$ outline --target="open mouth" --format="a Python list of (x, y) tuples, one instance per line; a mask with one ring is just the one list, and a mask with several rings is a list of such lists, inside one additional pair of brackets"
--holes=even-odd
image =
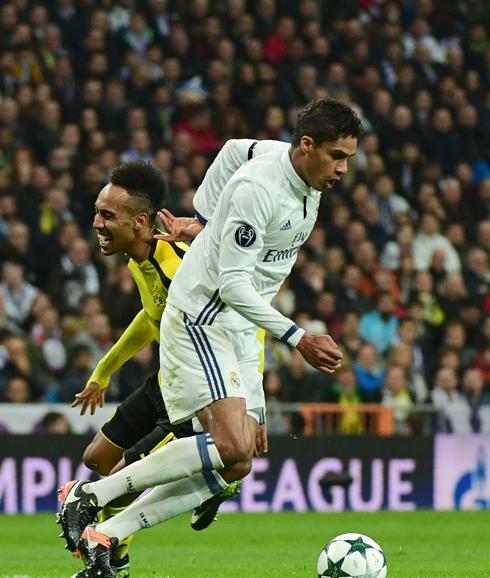
[(97, 234), (97, 235), (99, 246), (103, 249), (108, 247), (111, 243), (112, 239), (109, 237), (100, 233)]
[(340, 179), (329, 179), (326, 183), (326, 188), (328, 189), (332, 189)]

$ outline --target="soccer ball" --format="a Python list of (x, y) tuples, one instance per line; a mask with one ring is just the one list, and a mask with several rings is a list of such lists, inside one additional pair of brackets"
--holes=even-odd
[(387, 567), (384, 554), (380, 546), (373, 540), (365, 535), (354, 533), (347, 533), (338, 536), (328, 543), (320, 553), (317, 565), (318, 578), (387, 578)]

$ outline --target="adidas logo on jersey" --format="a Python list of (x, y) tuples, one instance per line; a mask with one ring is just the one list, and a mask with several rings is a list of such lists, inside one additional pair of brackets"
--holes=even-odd
[(290, 230), (292, 228), (291, 221), (288, 219), (280, 228), (281, 231)]

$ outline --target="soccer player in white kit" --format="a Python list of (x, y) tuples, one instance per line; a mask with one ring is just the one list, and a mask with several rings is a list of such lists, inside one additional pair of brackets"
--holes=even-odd
[[(156, 238), (172, 240), (193, 240), (202, 230), (214, 213), (220, 196), (228, 182), (236, 171), (247, 161), (272, 152), (279, 152), (283, 153), (291, 147), (290, 143), (272, 140), (230, 139), (223, 147), (210, 167), (197, 191), (193, 201), (196, 218), (176, 218), (165, 210), (159, 214), (165, 225), (166, 230), (174, 234), (156, 235)], [(260, 424), (264, 424), (265, 403), (262, 385), (262, 362), (263, 344), (265, 332), (252, 323), (244, 324), (244, 320), (240, 319), (240, 331), (235, 332), (234, 339), (235, 349), (241, 350), (241, 379), (247, 386), (247, 411), (256, 418)], [(267, 443), (265, 432), (257, 442), (265, 447)]]
[(262, 155), (237, 170), (221, 194), (211, 220), (192, 245), (173, 281), (161, 325), (161, 351), (162, 391), (171, 421), (177, 423), (197, 415), (205, 432), (192, 438), (179, 439), (109, 477), (94, 483), (75, 483), (70, 493), (69, 508), (78, 512), (93, 511), (122, 494), (157, 486), (150, 494), (110, 521), (85, 529), (79, 544), (93, 570), (102, 570), (102, 576), (112, 576), (109, 562), (111, 550), (118, 539), (168, 518), (157, 504), (166, 498), (173, 515), (193, 508), (191, 486), (187, 502), (180, 493), (171, 504), (172, 489), (182, 479), (192, 480), (198, 472), (207, 479), (209, 488), (217, 493), (229, 482), (245, 476), (250, 470), (256, 432), (263, 408), (250, 406), (255, 389), (244, 382), (248, 353), (241, 348), (237, 336), (255, 324), (298, 350), (308, 363), (321, 371), (331, 373), (341, 365), (342, 353), (329, 335), (310, 335), (272, 307), (270, 301), (292, 268), (299, 250), (308, 237), (316, 220), (321, 193), (331, 188), (347, 172), (347, 159), (355, 154), (362, 124), (351, 108), (332, 99), (327, 98), (309, 103), (299, 115), (290, 149)]

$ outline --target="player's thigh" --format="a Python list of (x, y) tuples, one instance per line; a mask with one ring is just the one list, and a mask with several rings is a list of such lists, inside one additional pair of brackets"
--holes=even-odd
[(131, 447), (139, 440), (151, 432), (155, 427), (158, 421), (158, 413), (159, 409), (158, 402), (159, 392), (158, 375), (155, 371), (145, 382), (141, 387), (127, 397), (117, 408), (115, 414), (102, 426), (101, 431), (102, 435), (113, 445), (121, 449), (122, 452)]
[(239, 372), (239, 366), (233, 346), (225, 329), (215, 325), (195, 325), (179, 310), (167, 304), (162, 319), (162, 326), (160, 346), (161, 382), (163, 396), (172, 423), (179, 423), (193, 417), (197, 412), (213, 403), (228, 399), (238, 398), (245, 399), (246, 395)]

